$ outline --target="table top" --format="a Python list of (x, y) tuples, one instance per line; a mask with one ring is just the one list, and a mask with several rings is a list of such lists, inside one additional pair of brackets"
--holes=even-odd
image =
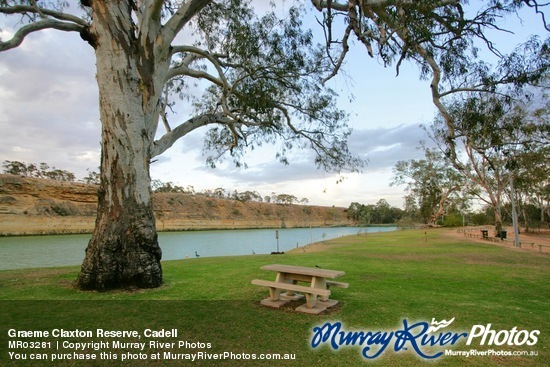
[(261, 267), (262, 270), (268, 270), (286, 273), (299, 274), (318, 277), (329, 278), (335, 278), (339, 276), (345, 275), (345, 272), (343, 271), (332, 270), (320, 268), (314, 268), (297, 266), (276, 264), (272, 264), (270, 265), (266, 265)]

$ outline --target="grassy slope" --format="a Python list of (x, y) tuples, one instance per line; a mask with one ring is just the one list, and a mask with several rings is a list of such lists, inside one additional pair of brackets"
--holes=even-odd
[[(539, 357), (442, 357), (435, 364), (443, 366), (546, 366), (549, 361), (550, 308), (548, 304), (550, 259), (546, 256), (513, 251), (492, 245), (471, 243), (444, 236), (442, 231), (434, 230), (425, 237), (424, 231), (402, 231), (390, 233), (345, 237), (320, 246), (318, 251), (298, 251), (280, 256), (266, 255), (191, 259), (163, 262), (165, 285), (159, 289), (132, 292), (124, 291), (102, 293), (80, 292), (71, 287), (79, 268), (39, 269), (0, 272), (2, 329), (13, 327), (30, 330), (49, 330), (56, 328), (91, 330), (98, 328), (117, 330), (152, 328), (178, 329), (182, 334), (179, 339), (213, 343), (209, 352), (296, 353), (297, 361), (287, 362), (227, 361), (211, 365), (255, 366), (260, 365), (307, 365), (323, 361), (328, 366), (363, 365), (359, 347), (344, 348), (335, 352), (326, 347), (311, 350), (308, 345), (312, 328), (327, 321), (341, 321), (346, 328), (365, 331), (396, 330), (405, 318), (412, 322), (457, 318), (449, 330), (469, 332), (472, 325), (492, 323), (492, 330), (510, 329), (515, 326), (520, 330), (540, 329), (539, 343), (533, 347), (478, 347), (476, 349), (537, 350)], [(347, 274), (339, 280), (350, 283), (349, 289), (334, 289), (332, 297), (342, 302), (331, 313), (317, 316), (299, 314), (290, 310), (273, 310), (259, 306), (258, 301), (267, 295), (267, 289), (249, 284), (253, 278), (272, 279), (274, 274), (259, 270), (260, 266), (270, 263), (281, 263), (344, 270)], [(413, 366), (426, 363), (411, 352), (395, 353), (390, 349), (376, 361), (378, 366)], [(5, 344), (6, 331), (1, 329), (1, 343)], [(148, 361), (131, 365), (148, 365), (154, 362)], [(471, 349), (463, 345), (452, 349)], [(175, 361), (161, 361), (171, 366)], [(210, 365), (202, 360), (198, 366)], [(60, 365), (74, 365), (70, 361)]]

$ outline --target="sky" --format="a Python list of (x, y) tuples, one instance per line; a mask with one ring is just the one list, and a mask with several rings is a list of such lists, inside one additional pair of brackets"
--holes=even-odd
[[(151, 178), (184, 186), (193, 186), (196, 191), (223, 188), (228, 191), (257, 191), (263, 196), (282, 193), (308, 199), (309, 204), (348, 207), (350, 203), (374, 204), (383, 198), (395, 207), (403, 207), (404, 187), (391, 187), (392, 169), (399, 160), (422, 159), (422, 152), (417, 149), (421, 140), (427, 140), (424, 130), (419, 126), (429, 124), (436, 115), (436, 109), (432, 102), (428, 82), (419, 80), (417, 66), (404, 64), (397, 78), (394, 68), (385, 68), (377, 61), (368, 57), (364, 48), (357, 44), (351, 50), (343, 70), (349, 76), (337, 76), (330, 84), (340, 95), (339, 106), (350, 113), (349, 125), (354, 129), (348, 143), (352, 153), (368, 160), (368, 165), (359, 173), (344, 174), (344, 180), (337, 184), (339, 176), (315, 169), (312, 152), (300, 150), (291, 156), (290, 165), (283, 165), (274, 159), (274, 151), (266, 147), (246, 156), (247, 169), (235, 167), (229, 160), (213, 169), (206, 165), (202, 150), (204, 130), (191, 133), (180, 140), (151, 166)], [(80, 39), (78, 34), (48, 30), (32, 34), (18, 48), (0, 53), (0, 161), (9, 160), (31, 163), (44, 163), (73, 172), (79, 179), (87, 175), (87, 170), (98, 171), (100, 152), (100, 128), (94, 54), (92, 48)], [(508, 50), (534, 32), (544, 35), (541, 19), (531, 9), (501, 25), (514, 31), (515, 35), (494, 33), (495, 47)], [(6, 40), (13, 32), (12, 23), (0, 16), (0, 36)]]

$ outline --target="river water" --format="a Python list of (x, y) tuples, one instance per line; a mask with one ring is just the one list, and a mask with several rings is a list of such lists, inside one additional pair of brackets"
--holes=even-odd
[[(159, 243), (163, 253), (162, 260), (168, 260), (194, 258), (198, 255), (202, 257), (262, 254), (268, 254), (274, 251), (285, 251), (314, 242), (325, 241), (342, 236), (368, 232), (393, 231), (396, 227), (370, 227), (366, 228), (346, 227), (332, 227), (328, 228), (298, 228), (278, 229), (222, 230), (201, 231), (159, 232)], [(35, 236), (0, 237), (0, 270), (80, 265), (84, 257), (86, 247), (91, 235), (59, 235)]]

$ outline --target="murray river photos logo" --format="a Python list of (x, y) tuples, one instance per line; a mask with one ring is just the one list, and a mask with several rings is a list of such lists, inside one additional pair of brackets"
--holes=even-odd
[(413, 351), (420, 357), (426, 359), (435, 359), (444, 355), (455, 355), (448, 350), (458, 344), (464, 342), (468, 346), (533, 346), (538, 342), (539, 330), (518, 330), (516, 326), (509, 330), (493, 330), (491, 324), (481, 325), (474, 325), (469, 332), (457, 332), (447, 330), (456, 318), (438, 321), (433, 318), (431, 324), (425, 321), (412, 323), (404, 319), (401, 326), (391, 331), (356, 331), (346, 330), (340, 322), (326, 322), (323, 326), (314, 326), (311, 341), (311, 347), (315, 349), (325, 344), (334, 350), (349, 346), (360, 348), (362, 356), (367, 359), (374, 359), (379, 357), (387, 351), (399, 352), (403, 350)]

